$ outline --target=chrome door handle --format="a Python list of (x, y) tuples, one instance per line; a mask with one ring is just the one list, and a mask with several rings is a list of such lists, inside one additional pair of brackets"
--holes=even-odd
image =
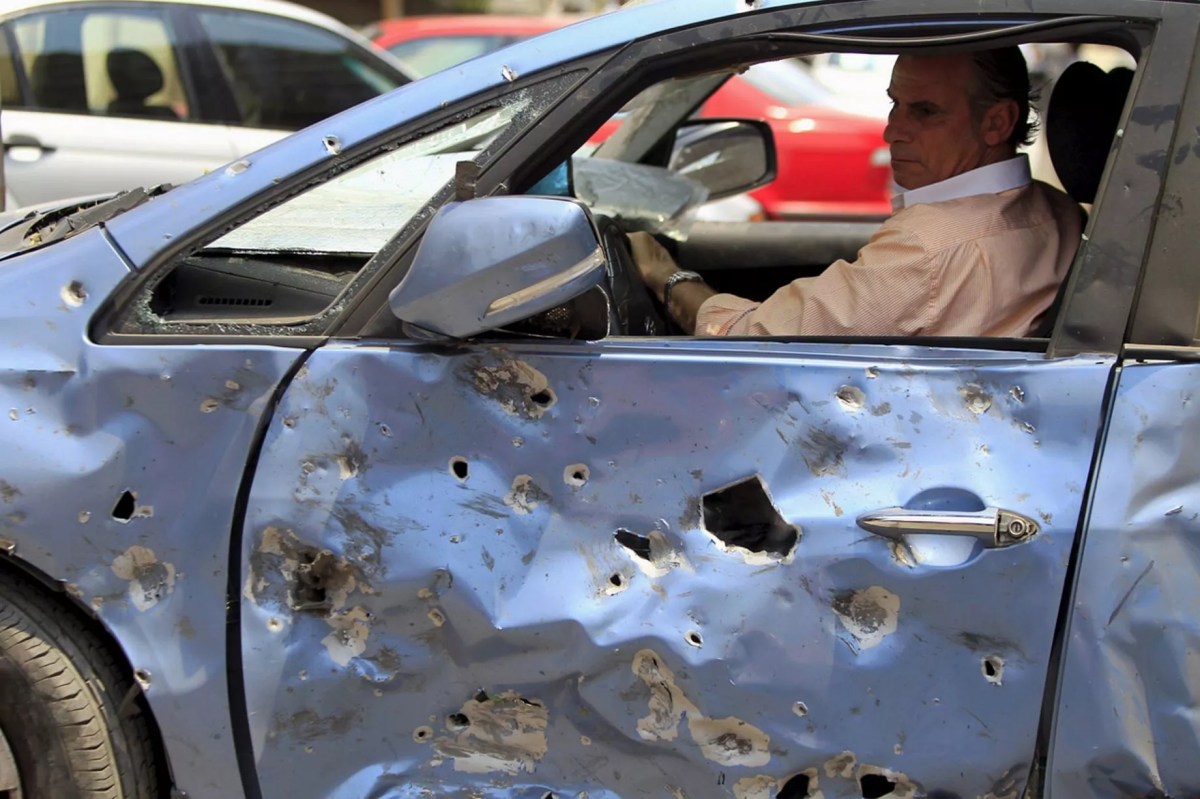
[(975, 537), (986, 548), (1003, 548), (1028, 541), (1040, 531), (1038, 524), (1024, 515), (997, 508), (988, 508), (975, 512), (909, 510), (901, 507), (890, 507), (858, 516), (857, 524), (866, 531), (897, 541), (907, 535), (938, 535)]

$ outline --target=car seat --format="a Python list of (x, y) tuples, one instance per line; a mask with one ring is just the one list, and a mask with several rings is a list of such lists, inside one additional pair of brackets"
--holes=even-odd
[[(1064, 70), (1055, 83), (1047, 107), (1045, 118), (1046, 144), (1052, 164), (1064, 189), (1076, 202), (1089, 205), (1094, 203), (1102, 175), (1112, 148), (1133, 76), (1131, 69), (1119, 67), (1107, 72), (1090, 62), (1074, 62)], [(1063, 279), (1054, 302), (1044, 315), (1033, 335), (1046, 338), (1051, 334), (1064, 296), (1067, 279)]]
[(46, 52), (35, 57), (30, 70), (30, 77), (34, 106), (45, 110), (88, 112), (82, 55), (70, 52)]
[(169, 107), (157, 105), (147, 105), (145, 101), (150, 96), (162, 90), (164, 83), (162, 70), (151, 56), (138, 50), (118, 48), (107, 53), (106, 64), (109, 77), (117, 97), (108, 105), (109, 114), (141, 116), (171, 119), (178, 119), (178, 115)]

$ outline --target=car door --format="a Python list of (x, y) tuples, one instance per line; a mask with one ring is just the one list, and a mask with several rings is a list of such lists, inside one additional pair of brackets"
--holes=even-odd
[[(1200, 684), (1196, 669), (1200, 633), (1194, 608), (1200, 585), (1196, 554), (1200, 475), (1195, 446), (1200, 429), (1195, 403), (1200, 394), (1198, 311), (1200, 307), (1200, 279), (1194, 267), (1196, 211), (1200, 193), (1200, 94), (1193, 82), (1185, 100), (1174, 107), (1180, 116), (1144, 279), (1107, 416), (1104, 442), (1089, 498), (1077, 568), (1069, 597), (1064, 657), (1057, 684), (1047, 783), (1052, 796), (1193, 796), (1200, 792), (1200, 742), (1195, 711)], [(1097, 290), (1133, 294), (1110, 276), (1096, 281)], [(1178, 56), (1196, 74), (1194, 46)], [(1126, 175), (1110, 177), (1109, 185), (1121, 185)]]
[(5, 104), (0, 121), (5, 147), (5, 174), (11, 205), (22, 205), (167, 183), (184, 183), (230, 160), (234, 154), (223, 125), (203, 124), (189, 77), (178, 56), (177, 39), (166, 5), (86, 5), (33, 12), (8, 18), (6, 42), (15, 56), (23, 90), (16, 103)]
[[(1019, 796), (1033, 767), (1062, 599), (1113, 369), (1124, 323), (1120, 300), (1094, 301), (1096, 269), (1135, 282), (1153, 217), (1140, 212), (1162, 185), (1142, 156), (1171, 142), (1173, 117), (1126, 128), (1114, 161), (1125, 187), (1096, 205), (1076, 264), (1090, 266), (1073, 285), (1088, 313), (1061, 324), (1051, 345), (986, 340), (945, 342), (623, 339), (584, 342), (512, 336), (452, 343), (376, 335), (346, 338), (315, 350), (281, 396), (257, 465), (243, 532), (242, 640), (247, 709), (257, 777), (269, 795), (414, 795), (460, 791), (527, 796)], [(606, 90), (636, 78), (638, 61), (680, 48), (694, 67), (698, 43), (796, 22), (782, 11), (653, 38), (586, 82), (493, 166), (483, 194), (544, 149)], [(1195, 33), (1194, 17), (1184, 13), (1145, 57), (1136, 108), (1153, 109), (1184, 84), (1170, 66)], [(825, 31), (868, 14), (859, 3), (823, 7)], [(992, 524), (990, 537), (963, 534), (984, 518)]]

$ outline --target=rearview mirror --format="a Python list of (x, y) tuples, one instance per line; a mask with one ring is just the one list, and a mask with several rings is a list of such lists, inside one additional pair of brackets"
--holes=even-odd
[(388, 297), (391, 310), (398, 319), (434, 333), (463, 339), (522, 320), (565, 303), (603, 281), (606, 263), (594, 223), (584, 206), (574, 200), (548, 197), (500, 196), (467, 200), (443, 206), (429, 224), (407, 275)]
[(709, 199), (717, 199), (746, 192), (770, 182), (777, 175), (776, 154), (772, 131), (767, 123), (755, 120), (723, 119), (696, 119), (684, 123), (677, 129), (669, 167), (674, 172), (695, 181), (708, 190)]

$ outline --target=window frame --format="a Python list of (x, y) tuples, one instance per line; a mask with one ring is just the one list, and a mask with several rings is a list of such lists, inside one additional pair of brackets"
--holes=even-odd
[[(1172, 32), (1171, 18), (1184, 22), (1193, 11), (1169, 4), (1156, 8), (1142, 8), (1137, 16), (1128, 15), (1129, 2), (1098, 0), (1096, 13), (1083, 13), (1068, 0), (1027, 3), (1004, 2), (983, 20), (968, 17), (953, 0), (926, 3), (920, 11), (863, 22), (871, 3), (857, 0), (825, 6), (811, 25), (798, 24), (812, 9), (783, 9), (745, 16), (746, 33), (730, 39), (727, 19), (630, 42), (486, 168), (477, 181), (477, 195), (523, 190), (577, 149), (595, 129), (641, 89), (672, 74), (701, 71), (727, 62), (768, 60), (823, 49), (771, 37), (776, 32), (842, 33), (861, 36), (868, 30), (902, 31), (909, 38), (916, 28), (969, 24), (988, 30), (1013, 19), (1028, 19), (1047, 14), (1062, 17), (1062, 24), (1045, 41), (1059, 41), (1071, 33), (1079, 36), (1098, 25), (1114, 37), (1124, 35), (1143, 49), (1126, 109), (1147, 105), (1140, 88), (1143, 81), (1170, 95), (1173, 64), (1178, 64), (1181, 48), (1192, 46), (1184, 25)], [(953, 345), (979, 349), (1045, 350), (1049, 359), (1087, 352), (1119, 352), (1131, 307), (1119, 297), (1103, 307), (1078, 302), (1079, 286), (1096, 281), (1096, 271), (1113, 268), (1102, 255), (1126, 235), (1139, 242), (1134, 255), (1118, 264), (1118, 284), (1133, 287), (1139, 278), (1149, 230), (1137, 224), (1135, 206), (1162, 185), (1106, 198), (1103, 180), (1095, 209), (1063, 290), (1063, 300), (1051, 339), (954, 338)], [(387, 289), (396, 284), (383, 281), (331, 334), (340, 337), (375, 336), (388, 329)], [(1135, 153), (1153, 148), (1174, 130), (1174, 121), (1124, 136), (1116, 159), (1110, 159), (1109, 168), (1119, 178), (1130, 180), (1139, 169)], [(946, 339), (859, 337), (806, 337), (802, 340), (862, 344), (874, 343), (945, 345)], [(1023, 33), (998, 33), (987, 40), (1000, 44), (1029, 40)], [(1103, 25), (1087, 21), (1099, 16), (1110, 18)], [(1078, 328), (1081, 317), (1089, 320), (1087, 328)], [(844, 46), (844, 52), (869, 50)], [(878, 52), (896, 51), (880, 44)]]
[(1192, 76), (1182, 103), (1175, 135), (1167, 152), (1166, 178), (1155, 216), (1155, 225), (1144, 276), (1137, 295), (1128, 337), (1127, 354), (1137, 357), (1162, 358), (1192, 361), (1200, 360), (1200, 280), (1200, 248), (1196, 243), (1195, 228), (1200, 206), (1200, 80), (1195, 75), (1200, 66), (1200, 41), (1198, 37), (1188, 73)]

